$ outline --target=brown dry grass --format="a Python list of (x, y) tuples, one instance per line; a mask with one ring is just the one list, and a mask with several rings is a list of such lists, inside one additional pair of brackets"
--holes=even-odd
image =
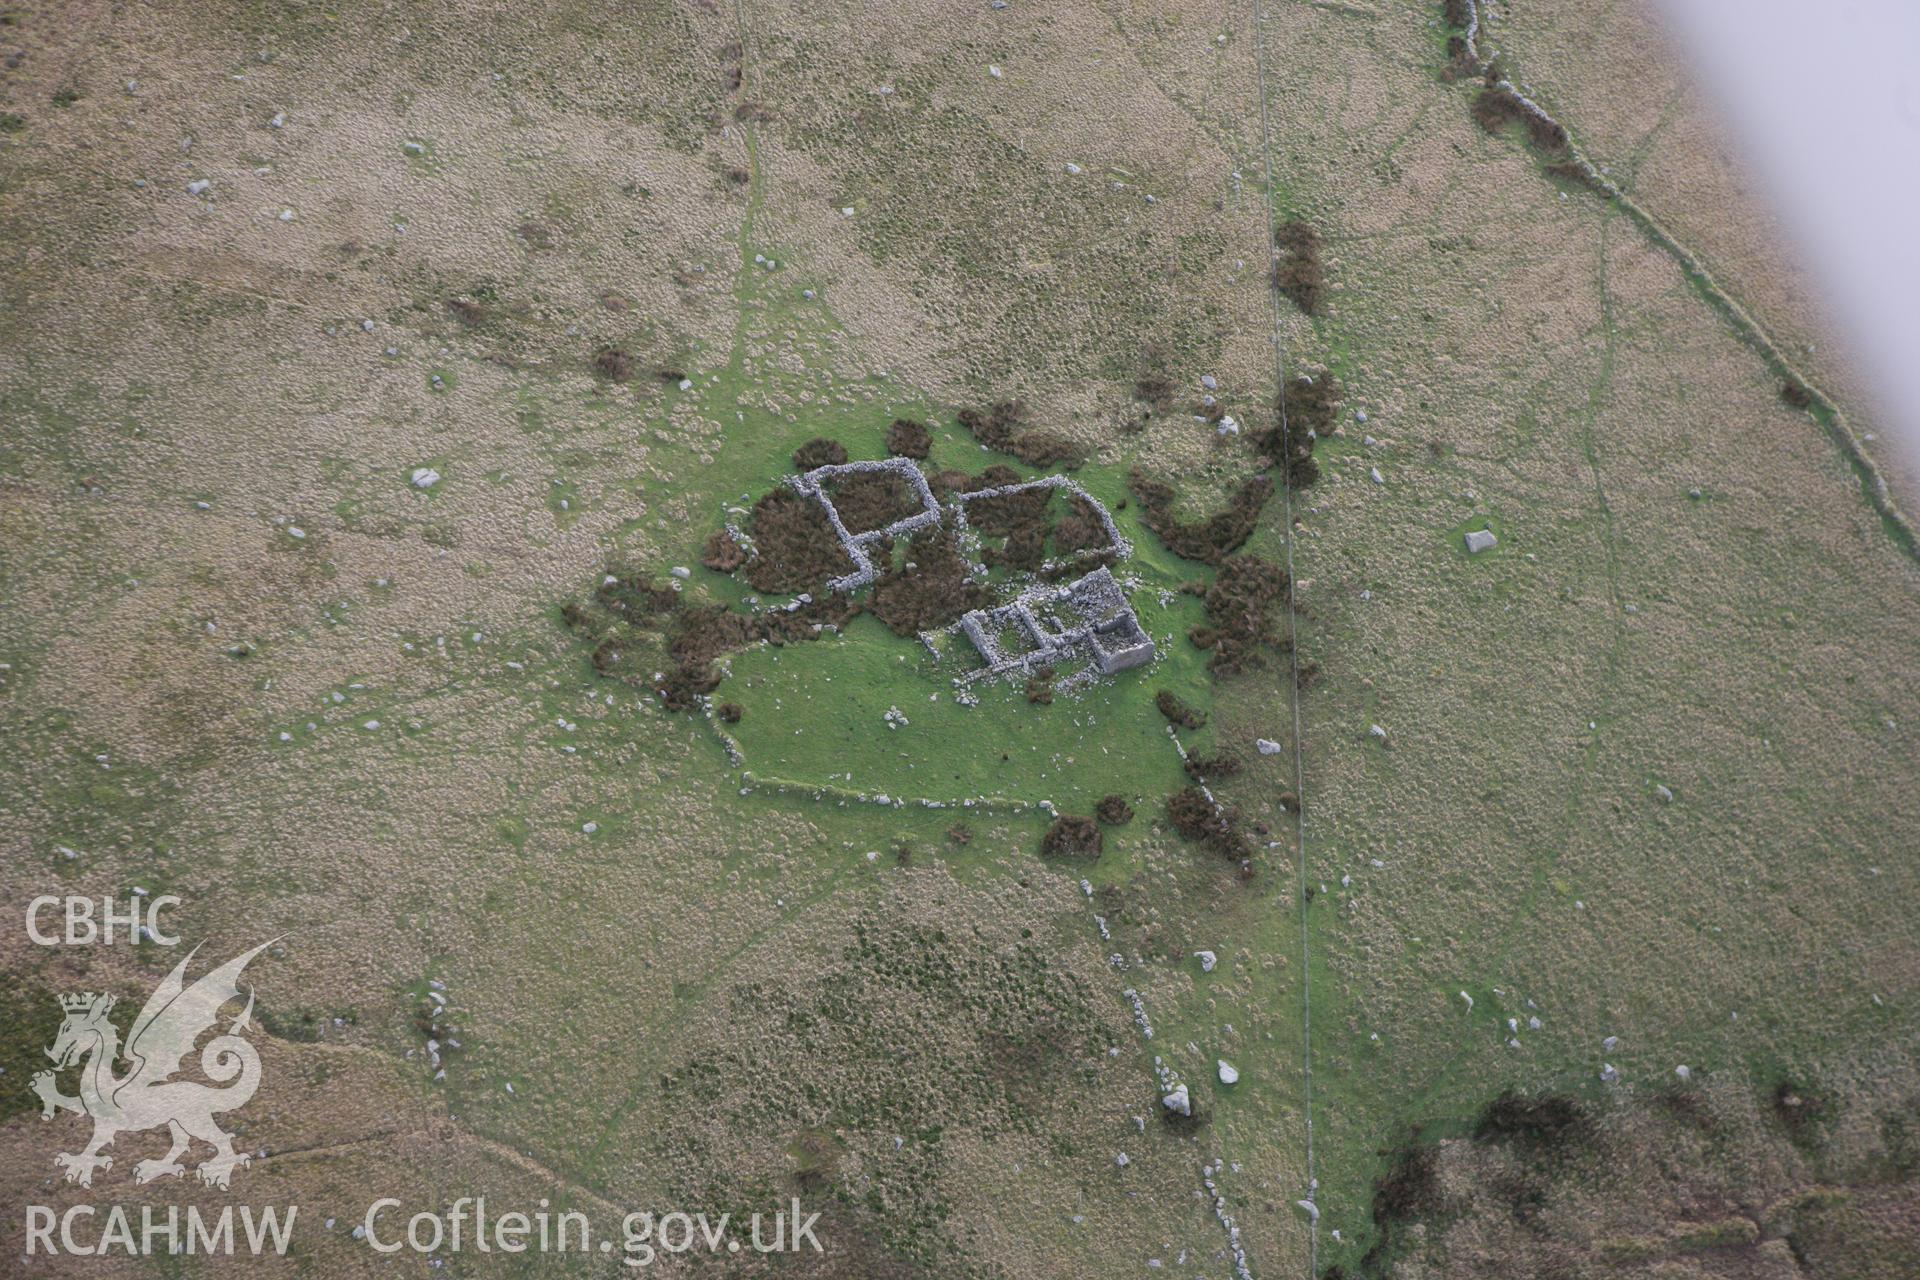
[[(744, 50), (732, 9), (658, 6), (619, 24), (585, 7), (317, 15), (30, 6), (6, 38), (32, 48), (0, 106), (28, 117), (0, 151), (0, 393), (19, 430), (0, 454), (0, 631), (13, 788), (0, 811), (4, 895), (178, 887), (196, 937), (297, 933), (261, 988), (292, 1011), (353, 1013), (335, 1049), (273, 1042), (269, 1103), (247, 1121), (293, 1193), (333, 1207), (426, 1165), (495, 1195), (570, 1190), (626, 1203), (723, 1204), (792, 1176), (794, 1138), (842, 1122), (840, 1176), (895, 1207), (845, 1223), (862, 1266), (901, 1267), (900, 1223), (982, 1272), (1109, 1275), (1225, 1239), (1193, 1192), (1202, 1146), (1131, 1123), (1151, 1102), (1149, 1066), (1076, 883), (1033, 858), (1035, 823), (915, 815), (737, 794), (704, 727), (588, 678), (546, 611), (599, 577), (610, 547), (643, 564), (693, 563), (726, 502), (702, 484), (806, 395), (888, 417), (1019, 395), (1033, 421), (1111, 469), (1138, 460), (1218, 497), (1243, 478), (1252, 452), (1172, 413), (1118, 444), (1110, 429), (1153, 346), (1179, 386), (1209, 372), (1256, 405), (1275, 393), (1249, 15), (927, 3), (750, 6)], [(1828, 1155), (1843, 1178), (1869, 1168), (1901, 1069), (1883, 1049), (1911, 1039), (1913, 845), (1914, 589), (1823, 445), (1657, 253), (1471, 124), (1422, 24), (1354, 6), (1289, 6), (1266, 25), (1277, 173), (1324, 239), (1327, 316), (1281, 320), (1291, 366), (1332, 362), (1381, 444), (1325, 449), (1322, 483), (1295, 504), (1303, 657), (1323, 674), (1303, 704), (1323, 1227), (1363, 1238), (1378, 1152), (1421, 1119), (1471, 1117), (1499, 1088), (1591, 1089), (1597, 1040), (1629, 1023), (1628, 1089), (1656, 1089), (1681, 1051), (1740, 1094), (1751, 1051), (1780, 1049), (1834, 1097)], [(1110, 834), (1098, 895), (1173, 1058), (1226, 1046), (1249, 1074), (1209, 1123), (1258, 1272), (1305, 1266), (1296, 914), (1283, 842), (1254, 884), (1137, 823)], [(1516, 10), (1508, 40), (1600, 152), (1627, 164), (1771, 315), (1800, 294), (1685, 99), (1623, 94), (1581, 10)], [(432, 1087), (408, 1041), (412, 982), (445, 977), (473, 1030), (463, 1073)], [(1286, 687), (1270, 671), (1237, 681), (1206, 729), (1224, 743), (1285, 734)], [(611, 408), (590, 361), (617, 346), (643, 367), (703, 378), (737, 357), (749, 385), (712, 398), (638, 378)], [(9, 1127), (8, 1202), (41, 1195), (55, 1139), (28, 1117)], [(150, 984), (153, 971), (74, 970), (12, 942), (3, 961), (16, 981)], [(1763, 1115), (1740, 1179), (1767, 1188), (1811, 1155)], [(937, 854), (874, 879), (855, 860), (917, 821)], [(1247, 762), (1247, 832), (1286, 821), (1274, 761)], [(1538, 1002), (1546, 1030), (1507, 1048), (1491, 987)], [(1452, 530), (1478, 513), (1501, 518), (1502, 552), (1466, 562)], [(742, 276), (741, 229), (753, 200), (756, 238), (797, 275)], [(1903, 1211), (1876, 1190), (1837, 1211), (1891, 1238)], [(1465, 1259), (1512, 1244), (1504, 1225), (1472, 1222), (1444, 1243)], [(314, 1273), (357, 1274), (366, 1256), (326, 1236)], [(1267, 510), (1247, 546), (1277, 564), (1281, 529)], [(836, 319), (803, 332), (799, 274)], [(430, 494), (405, 479), (429, 459), (446, 479)], [(1205, 945), (1224, 966), (1202, 981), (1188, 957)], [(1605, 1181), (1567, 1192), (1572, 1223)], [(485, 307), (470, 326), (443, 299)]]

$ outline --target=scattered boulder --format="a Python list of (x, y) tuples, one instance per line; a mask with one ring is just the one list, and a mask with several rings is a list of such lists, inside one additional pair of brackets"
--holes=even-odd
[(1498, 541), (1496, 536), (1489, 530), (1475, 530), (1465, 533), (1464, 540), (1467, 551), (1471, 554), (1478, 554), (1496, 546)]
[(1219, 1081), (1224, 1085), (1233, 1085), (1240, 1079), (1238, 1070), (1225, 1060), (1217, 1060), (1217, 1073)]
[(1185, 1083), (1180, 1083), (1162, 1098), (1163, 1107), (1169, 1112), (1185, 1117), (1192, 1117), (1192, 1107), (1188, 1088)]
[(420, 467), (412, 470), (410, 477), (410, 481), (413, 487), (424, 490), (432, 487), (440, 481), (442, 475), (430, 467)]
[(1257, 738), (1255, 743), (1257, 751), (1264, 756), (1277, 754), (1282, 751), (1281, 744), (1269, 739)]
[(1217, 954), (1211, 950), (1200, 950), (1193, 953), (1199, 961), (1203, 972), (1211, 972), (1217, 965)]

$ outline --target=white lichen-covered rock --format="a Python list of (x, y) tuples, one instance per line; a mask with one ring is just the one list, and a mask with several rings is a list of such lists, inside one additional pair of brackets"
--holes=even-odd
[(685, 566), (673, 566), (669, 571), (671, 576), (677, 579), (685, 580), (690, 578), (691, 574), (689, 568)]
[(1238, 1070), (1225, 1060), (1217, 1060), (1217, 1073), (1220, 1083), (1224, 1085), (1234, 1085), (1240, 1078)]
[(1471, 554), (1477, 554), (1496, 546), (1498, 541), (1496, 536), (1489, 530), (1475, 530), (1465, 533), (1464, 540), (1467, 551)]
[(1168, 1111), (1187, 1117), (1191, 1116), (1191, 1101), (1187, 1085), (1181, 1082), (1162, 1098), (1163, 1107)]
[(410, 477), (411, 484), (415, 487), (421, 489), (427, 489), (438, 483), (441, 478), (440, 473), (430, 467), (419, 467), (412, 471)]
[(1211, 950), (1200, 950), (1193, 953), (1199, 961), (1203, 972), (1211, 972), (1216, 967), (1217, 961), (1216, 953)]

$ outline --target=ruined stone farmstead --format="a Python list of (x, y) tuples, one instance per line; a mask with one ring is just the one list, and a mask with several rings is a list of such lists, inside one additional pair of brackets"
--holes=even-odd
[[(1087, 658), (1091, 667), (1077, 676), (1110, 675), (1152, 662), (1157, 652), (1105, 561), (1126, 559), (1132, 551), (1106, 507), (1069, 476), (1056, 476), (957, 494), (943, 511), (917, 465), (904, 457), (826, 465), (787, 480), (793, 491), (817, 503), (855, 569), (828, 582), (832, 590), (850, 592), (871, 584), (879, 574), (869, 550), (875, 544), (946, 523), (966, 542), (971, 538), (966, 508), (974, 502), (1040, 490), (1060, 489), (1086, 503), (1106, 533), (1106, 543), (1049, 561), (1042, 569), (1054, 571), (1089, 561), (1101, 561), (1093, 570), (1064, 585), (1035, 587), (996, 608), (970, 611), (956, 624), (978, 653), (983, 665), (961, 676), (959, 682), (1033, 671), (1074, 659)], [(874, 530), (853, 535), (833, 502), (829, 486), (845, 476), (890, 472), (907, 485), (919, 504), (915, 512)], [(984, 578), (987, 567), (976, 559), (971, 571)]]
[[(990, 610), (976, 610), (964, 615), (959, 624), (986, 666), (968, 675), (969, 679), (1050, 665), (1085, 654), (1100, 673), (1109, 675), (1151, 662), (1156, 650), (1109, 570), (1103, 566), (1065, 586), (1028, 591), (1007, 605)], [(1011, 653), (1000, 638), (1011, 630), (1028, 647)]]

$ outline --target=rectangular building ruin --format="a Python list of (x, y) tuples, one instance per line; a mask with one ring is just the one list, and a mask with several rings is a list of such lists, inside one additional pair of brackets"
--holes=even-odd
[[(973, 610), (961, 618), (958, 626), (980, 655), (983, 666), (962, 677), (967, 680), (1031, 670), (1076, 658), (1086, 657), (1100, 674), (1112, 674), (1145, 664), (1155, 656), (1154, 646), (1109, 570), (1104, 566), (1066, 585), (1029, 590), (1007, 605), (988, 610)], [(1011, 634), (1017, 647), (1010, 647), (1001, 637)]]
[[(910, 534), (924, 527), (941, 523), (941, 509), (919, 468), (907, 458), (879, 459), (821, 466), (787, 481), (796, 493), (817, 501), (843, 548), (856, 567), (853, 572), (828, 581), (830, 590), (849, 592), (870, 584), (878, 574), (866, 547), (880, 541)], [(889, 471), (907, 482), (921, 506), (918, 511), (888, 525), (856, 535), (850, 532), (832, 500), (827, 485), (841, 476)]]
[[(1059, 489), (1086, 502), (1106, 531), (1106, 545), (1083, 549), (1047, 562), (1040, 571), (1055, 574), (1080, 562), (1124, 560), (1132, 550), (1105, 507), (1072, 478), (1058, 475), (954, 495), (943, 511), (920, 469), (908, 458), (892, 458), (821, 466), (787, 480), (794, 492), (817, 502), (855, 570), (828, 582), (830, 590), (850, 592), (873, 583), (879, 571), (867, 549), (875, 544), (947, 522), (964, 546), (978, 547), (978, 536), (968, 525), (966, 509), (970, 503), (1032, 491)], [(1090, 665), (1068, 679), (1090, 678), (1093, 672), (1108, 675), (1142, 665), (1155, 658), (1155, 647), (1105, 563), (1063, 586), (1040, 586), (1024, 592), (1004, 606), (966, 613), (956, 625), (980, 655), (983, 665), (960, 676), (961, 682), (1035, 669), (1083, 658)], [(839, 477), (879, 472), (896, 474), (912, 489), (920, 509), (883, 527), (858, 534), (851, 533), (831, 497), (830, 486)], [(976, 559), (972, 572), (984, 578), (987, 568)], [(936, 656), (938, 647), (922, 636)]]
[(966, 510), (970, 503), (1038, 490), (1059, 490), (1085, 501), (1100, 522), (1108, 540), (1105, 546), (1083, 549), (1064, 557), (1049, 561), (1041, 567), (1043, 572), (1076, 563), (1099, 559), (1125, 560), (1131, 553), (1131, 546), (1122, 535), (1107, 508), (1070, 477), (1052, 474), (1034, 480), (968, 492), (954, 493), (947, 509), (951, 522), (964, 538), (970, 533)]

